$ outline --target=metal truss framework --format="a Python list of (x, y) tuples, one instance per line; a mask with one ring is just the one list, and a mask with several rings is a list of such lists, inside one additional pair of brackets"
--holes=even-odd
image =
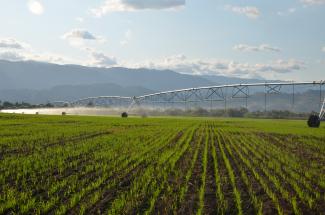
[[(211, 102), (217, 101), (224, 102), (224, 108), (227, 109), (227, 101), (232, 100), (239, 99), (243, 99), (247, 108), (248, 99), (251, 97), (252, 88), (258, 88), (259, 92), (263, 92), (265, 111), (267, 107), (267, 96), (274, 94), (279, 94), (283, 92), (283, 88), (286, 87), (286, 93), (292, 93), (292, 105), (295, 105), (295, 86), (307, 86), (318, 87), (319, 91), (319, 108), (323, 105), (322, 112), (321, 113), (324, 118), (324, 105), (323, 101), (322, 88), (325, 83), (325, 81), (314, 81), (312, 82), (294, 82), (272, 83), (239, 84), (201, 87), (176, 90), (156, 93), (135, 97), (107, 96), (91, 97), (85, 98), (71, 102), (61, 102), (70, 106), (118, 106), (129, 107), (139, 105), (163, 105), (167, 104), (171, 105), (176, 104), (186, 104), (190, 103)], [(288, 92), (288, 86), (290, 90)]]

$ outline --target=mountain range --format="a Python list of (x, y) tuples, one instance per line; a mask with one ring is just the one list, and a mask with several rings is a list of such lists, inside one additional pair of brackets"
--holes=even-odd
[(22, 101), (33, 103), (42, 103), (50, 101), (65, 100), (71, 100), (91, 96), (109, 95), (132, 96), (144, 95), (144, 94), (162, 91), (213, 85), (241, 83), (261, 82), (261, 80), (253, 79), (244, 79), (219, 76), (205, 75), (207, 76), (181, 74), (170, 70), (138, 69), (132, 69), (119, 67), (109, 68), (88, 67), (77, 65), (62, 65), (31, 61), (12, 62), (10, 61), (0, 60), (0, 100), (13, 102)]

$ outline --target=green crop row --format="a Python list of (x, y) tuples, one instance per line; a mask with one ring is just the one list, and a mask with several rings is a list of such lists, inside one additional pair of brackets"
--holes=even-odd
[[(23, 115), (0, 114), (0, 214), (211, 214), (322, 214), (325, 208), (325, 130), (323, 125), (318, 129), (309, 129), (300, 121), (196, 118), (129, 118), (95, 117)], [(278, 124), (276, 128), (269, 123)]]

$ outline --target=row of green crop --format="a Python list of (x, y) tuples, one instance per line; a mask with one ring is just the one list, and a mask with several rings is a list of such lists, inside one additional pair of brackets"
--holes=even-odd
[(312, 138), (302, 137), (292, 142), (286, 142), (281, 138), (275, 136), (273, 143), (275, 142), (278, 147), (274, 150), (281, 150), (286, 152), (285, 159), (289, 159), (289, 161), (295, 168), (295, 170), (310, 180), (310, 179), (317, 178), (316, 184), (317, 183), (325, 190), (325, 155), (324, 144), (322, 144), (325, 140)]
[[(250, 155), (246, 150), (243, 150), (242, 146), (239, 144), (233, 144), (230, 142), (226, 143), (231, 146), (232, 154), (236, 153), (235, 154), (235, 158), (236, 157), (240, 159), (237, 163), (242, 163), (241, 165), (243, 170), (244, 168), (246, 172), (249, 171), (253, 174), (250, 175), (253, 175), (255, 180), (259, 183), (263, 190), (266, 194), (273, 202), (273, 203), (279, 214), (283, 214), (283, 211), (280, 205), (280, 203), (279, 199), (273, 189), (269, 185), (268, 180), (261, 174), (261, 170), (257, 167), (255, 165), (250, 158), (252, 153), (255, 153), (250, 151)], [(253, 201), (255, 208), (257, 208), (260, 206)], [(252, 200), (254, 199), (252, 196)]]
[[(99, 138), (93, 143), (90, 144), (87, 139), (83, 140), (78, 143), (73, 142), (69, 144), (61, 145), (57, 145), (48, 148), (41, 153), (35, 153), (25, 156), (10, 157), (0, 161), (1, 181), (4, 182), (3, 180), (10, 181), (17, 181), (16, 185), (25, 184), (20, 179), (28, 178), (30, 180), (35, 178), (43, 177), (49, 175), (48, 170), (56, 171), (59, 175), (63, 175), (66, 169), (74, 169), (80, 166), (78, 160), (89, 159), (87, 156), (96, 151), (101, 152), (100, 148), (111, 146), (108, 144), (114, 144), (116, 147), (109, 147), (109, 150), (123, 149), (123, 145), (119, 144), (120, 142), (124, 142), (127, 137), (125, 136), (119, 136), (109, 135), (103, 139)], [(133, 137), (135, 143), (140, 141)], [(110, 154), (109, 152), (104, 154)]]
[[(147, 165), (151, 162), (152, 156), (152, 151), (157, 151), (166, 144), (172, 139), (174, 135), (167, 135), (160, 139), (157, 139), (148, 146), (146, 143), (143, 149), (145, 151), (138, 153), (130, 153), (130, 157), (126, 159), (123, 155), (121, 157), (123, 162), (119, 163), (116, 163), (112, 169), (110, 167), (106, 168), (102, 164), (102, 168), (97, 171), (105, 172), (108, 175), (104, 176), (98, 177), (98, 179), (87, 186), (82, 186), (82, 190), (78, 192), (73, 193), (71, 198), (69, 204), (62, 204), (59, 210), (60, 213), (64, 213), (69, 210), (73, 208), (79, 212), (77, 213), (81, 213), (85, 212), (94, 205), (97, 204), (101, 197), (104, 197), (105, 191), (110, 190), (116, 189), (119, 183), (129, 176), (134, 174), (134, 177), (139, 176), (137, 171), (138, 167), (142, 167)], [(76, 207), (77, 202), (79, 205), (76, 209)], [(138, 145), (137, 150), (141, 148)]]
[[(265, 165), (279, 175), (280, 180), (285, 180), (289, 184), (299, 197), (302, 200), (311, 208), (313, 208), (313, 202), (321, 197), (320, 192), (312, 188), (311, 182), (306, 180), (303, 175), (298, 173), (299, 167), (297, 170), (297, 165), (298, 163), (287, 157), (284, 163), (283, 157), (285, 157), (284, 153), (277, 148), (269, 147), (265, 144), (259, 143), (255, 141), (250, 141), (252, 149), (256, 151), (256, 156), (260, 159), (264, 158), (264, 160), (267, 159), (267, 162), (265, 162)], [(282, 159), (282, 162), (278, 161)]]
[[(127, 120), (115, 119), (108, 123), (103, 119), (94, 120), (80, 119), (81, 124), (73, 128), (75, 118), (55, 120), (50, 117), (37, 122), (35, 116), (26, 122), (0, 122), (0, 127), (15, 127), (16, 131), (6, 128), (0, 134), (0, 155), (5, 155), (0, 158), (0, 213), (69, 214), (130, 214), (187, 213), (205, 214), (209, 212), (204, 210), (211, 208), (221, 214), (234, 213), (241, 214), (254, 213), (258, 214), (269, 213), (287, 214), (320, 213), (324, 203), (324, 176), (318, 165), (312, 165), (291, 153), (299, 147), (317, 158), (323, 158), (322, 146), (317, 146), (322, 139), (313, 137), (308, 144), (308, 136), (295, 136), (287, 144), (285, 136), (278, 135), (269, 139), (272, 134), (256, 132), (257, 127), (246, 130), (240, 121), (233, 123), (239, 125), (232, 130), (232, 122), (209, 120), (164, 120), (160, 119), (140, 120), (133, 119)], [(215, 203), (213, 204), (205, 198), (211, 190), (211, 177), (215, 184), (214, 191)], [(36, 129), (41, 129), (39, 134)], [(214, 172), (209, 171), (213, 168)]]
[[(155, 153), (154, 146), (158, 150), (168, 143), (180, 130), (176, 127), (157, 130), (141, 128), (122, 135), (121, 134), (97, 138), (93, 140), (85, 140), (75, 144), (56, 145), (48, 148), (44, 153), (12, 158), (7, 158), (1, 161), (0, 167), (2, 172), (1, 177), (2, 182), (0, 207), (2, 211), (14, 210), (15, 211), (26, 212), (34, 209), (37, 213), (47, 212), (53, 210), (58, 213), (62, 213), (76, 206), (82, 198), (92, 191), (93, 195), (89, 197), (94, 204), (97, 200), (101, 198), (100, 193), (95, 190), (101, 187), (105, 189), (122, 179), (118, 176), (114, 177), (116, 172), (124, 176), (138, 165), (143, 164), (146, 158), (147, 166), (151, 161), (145, 154), (140, 152)], [(168, 131), (170, 135), (160, 135)], [(80, 210), (85, 210), (83, 206), (79, 206)], [(152, 136), (150, 141), (146, 136)], [(163, 137), (157, 140), (157, 136)], [(143, 131), (146, 133), (140, 133), (139, 130)]]
[[(221, 153), (221, 155), (223, 159), (226, 166), (226, 168), (228, 172), (231, 183), (233, 190), (233, 192), (237, 208), (237, 213), (239, 214), (243, 214), (242, 205), (242, 201), (240, 193), (236, 185), (236, 181), (234, 172), (229, 160), (229, 159), (226, 155), (223, 143), (225, 142), (225, 138), (224, 140), (223, 136), (218, 135), (218, 143)], [(222, 141), (221, 139), (222, 137)]]
[[(259, 139), (255, 136), (250, 136), (251, 143), (256, 143), (252, 146), (260, 146), (258, 150), (261, 150), (262, 155), (270, 160), (274, 160), (273, 164), (277, 166), (278, 171), (282, 171), (299, 183), (304, 186), (304, 188), (313, 193), (315, 198), (320, 198), (321, 196), (320, 191), (313, 189), (318, 185), (318, 189), (325, 191), (324, 186), (325, 182), (321, 174), (321, 170), (305, 164), (306, 161), (302, 162), (301, 159), (296, 156), (289, 151), (282, 148), (278, 148), (275, 144), (266, 144), (264, 140)], [(260, 142), (265, 144), (259, 144)]]
[[(111, 138), (105, 140), (102, 138), (95, 141), (79, 143), (76, 148), (74, 144), (70, 149), (68, 146), (62, 147), (53, 147), (46, 153), (39, 155), (28, 156), (15, 160), (4, 160), (8, 163), (3, 162), (1, 166), (9, 167), (5, 171), (10, 177), (3, 178), (4, 184), (7, 185), (4, 189), (12, 189), (17, 190), (17, 194), (11, 201), (19, 201), (19, 196), (25, 196), (24, 191), (28, 192), (31, 189), (36, 195), (36, 196), (45, 208), (49, 208), (48, 202), (52, 205), (57, 202), (52, 200), (62, 198), (55, 195), (64, 189), (63, 196), (73, 192), (77, 187), (82, 186), (84, 181), (79, 177), (82, 175), (87, 176), (89, 171), (94, 171), (95, 172), (108, 166), (99, 160), (104, 158), (109, 159), (106, 161), (115, 161), (116, 157), (112, 150), (113, 144), (110, 144), (109, 141), (120, 143), (122, 143)], [(68, 159), (74, 157), (78, 158), (79, 155), (84, 157), (86, 154), (86, 159), (96, 161), (93, 163), (86, 163), (80, 171), (79, 169), (79, 159), (70, 160), (69, 162), (64, 162)], [(36, 190), (46, 190), (45, 197), (47, 200), (43, 205), (43, 199), (39, 199), (41, 195)], [(27, 196), (30, 202), (35, 200), (32, 193)], [(88, 152), (97, 148), (98, 149), (94, 151), (99, 153), (89, 155)], [(80, 174), (75, 175), (73, 170), (78, 170)], [(58, 172), (55, 174), (49, 174), (46, 172)], [(101, 155), (102, 150), (106, 150), (105, 154)], [(71, 172), (68, 176), (65, 172)], [(110, 166), (114, 167), (114, 162)], [(22, 201), (20, 202), (25, 202), (25, 197)], [(24, 203), (18, 203), (18, 205), (22, 205)], [(3, 174), (3, 176), (7, 176), (7, 174)], [(9, 198), (6, 202), (10, 202)], [(115, 147), (115, 152), (118, 150)], [(116, 145), (118, 148), (119, 144)]]
[[(301, 171), (302, 163), (287, 152), (273, 144), (253, 134), (242, 132), (230, 132), (221, 130), (216, 123), (210, 127), (214, 132), (211, 142), (215, 140), (219, 149), (217, 150), (212, 144), (212, 154), (215, 171), (216, 197), (218, 209), (220, 213), (224, 213), (226, 209), (226, 202), (222, 188), (224, 182), (221, 180), (220, 165), (217, 158), (222, 157), (232, 187), (233, 197), (236, 203), (238, 213), (243, 213), (243, 207), (247, 207), (241, 199), (241, 194), (242, 190), (238, 190), (237, 184), (239, 180), (244, 183), (248, 191), (252, 205), (254, 206), (256, 213), (262, 214), (264, 209), (263, 200), (266, 197), (260, 196), (260, 191), (256, 190), (256, 186), (262, 188), (267, 196), (273, 201), (274, 207), (279, 214), (286, 213), (291, 210), (297, 214), (308, 211), (317, 213), (319, 207), (324, 198), (321, 186), (317, 187), (316, 183), (305, 176)], [(312, 172), (315, 177), (318, 173), (318, 179), (321, 179), (320, 170), (314, 169), (304, 173), (310, 176)], [(252, 176), (259, 185), (251, 185)], [(238, 172), (234, 172), (235, 165)], [(200, 190), (201, 196), (204, 191)], [(321, 185), (321, 180), (318, 185)]]
[(251, 202), (254, 207), (255, 212), (258, 214), (263, 214), (263, 203), (262, 201), (257, 194), (258, 193), (254, 190), (250, 176), (248, 176), (245, 166), (239, 165), (241, 164), (238, 160), (232, 149), (230, 148), (230, 144), (233, 144), (232, 139), (229, 135), (225, 135), (225, 134), (221, 132), (217, 132), (217, 135), (222, 137), (226, 143), (225, 148), (227, 152), (230, 156), (230, 158), (236, 165), (240, 173), (241, 180), (242, 180), (247, 188), (250, 199)]
[(201, 176), (201, 185), (199, 189), (199, 207), (196, 214), (199, 215), (201, 215), (203, 211), (204, 207), (204, 197), (206, 185), (206, 181), (207, 175), (206, 176), (207, 170), (208, 155), (209, 137), (209, 130), (207, 129), (205, 129), (205, 139), (204, 144), (203, 159), (202, 163), (203, 169)]
[(160, 155), (164, 148), (168, 147), (169, 144), (173, 144), (175, 137), (175, 133), (171, 133), (169, 134), (157, 139), (153, 142), (145, 146), (142, 151), (138, 151), (140, 149), (138, 145), (137, 152), (132, 159), (128, 159), (128, 162), (122, 165), (117, 166), (124, 172), (116, 172), (114, 180), (109, 180), (114, 182), (114, 186), (111, 184), (102, 184), (105, 185), (100, 187), (102, 188), (95, 191), (96, 192), (91, 192), (87, 197), (82, 199), (80, 209), (80, 213), (87, 210), (89, 208), (98, 203), (96, 200), (99, 200), (100, 197), (105, 197), (105, 193), (110, 192), (115, 192), (114, 189), (119, 189), (117, 184), (124, 180), (131, 180), (133, 179), (127, 176), (131, 176), (130, 175), (139, 176), (136, 174), (141, 173), (142, 168), (146, 168), (154, 158), (154, 156)]
[(194, 165), (197, 159), (200, 145), (202, 138), (202, 127), (196, 129), (191, 138), (187, 139), (189, 145), (188, 149), (184, 152), (176, 163), (174, 168), (169, 172), (161, 186), (155, 191), (153, 196), (150, 201), (150, 208), (144, 212), (145, 214), (164, 213), (170, 213), (173, 211), (178, 211), (182, 201), (184, 200), (184, 197), (187, 192), (187, 186), (193, 171)]
[(223, 214), (225, 213), (226, 203), (224, 195), (222, 188), (221, 173), (219, 169), (220, 167), (220, 163), (218, 163), (218, 161), (217, 156), (219, 156), (221, 156), (219, 154), (217, 155), (216, 150), (216, 142), (219, 143), (217, 142), (221, 139), (217, 138), (217, 141), (216, 141), (214, 132), (213, 134), (214, 127), (215, 126), (211, 125), (210, 131), (212, 134), (210, 135), (211, 147), (211, 151), (213, 159), (214, 173), (216, 188), (216, 204), (218, 208), (218, 212), (221, 214)]
[(153, 206), (160, 191), (166, 184), (166, 181), (170, 172), (174, 169), (176, 163), (189, 148), (190, 147), (190, 143), (194, 135), (196, 128), (197, 127), (193, 127), (187, 130), (185, 134), (178, 140), (176, 144), (168, 148), (164, 149), (161, 155), (156, 156), (156, 159), (151, 161), (150, 165), (147, 167), (140, 177), (136, 178), (132, 183), (130, 189), (126, 192), (121, 193), (113, 202), (108, 214), (127, 214), (133, 211), (138, 211), (138, 213), (149, 212), (151, 211)]
[[(234, 148), (229, 151), (236, 151), (239, 155), (239, 151), (243, 152), (243, 156), (238, 156), (245, 160), (246, 165), (249, 165), (247, 161), (251, 161), (251, 166), (260, 172), (261, 176), (254, 175), (258, 178), (263, 176), (272, 186), (268, 188), (265, 187), (268, 192), (274, 201), (274, 204), (278, 205), (278, 199), (283, 199), (290, 203), (293, 211), (298, 214), (301, 213), (302, 202), (309, 206), (310, 211), (318, 210), (315, 207), (314, 202), (320, 200), (321, 196), (318, 190), (312, 190), (310, 183), (303, 179), (302, 175), (297, 174), (294, 170), (298, 163), (287, 157), (285, 157), (285, 153), (270, 143), (261, 141), (259, 138), (248, 138), (242, 135), (237, 138), (233, 137), (237, 135), (229, 134), (228, 137), (234, 141), (229, 141)], [(270, 191), (272, 187), (275, 192), (272, 196)], [(277, 195), (279, 197), (272, 197), (273, 195)], [(280, 164), (279, 160), (283, 160)]]

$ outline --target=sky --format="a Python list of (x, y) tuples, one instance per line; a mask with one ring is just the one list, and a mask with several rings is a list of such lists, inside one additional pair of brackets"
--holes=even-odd
[(300, 81), (325, 80), (325, 0), (279, 0), (275, 1), (261, 0), (115, 0), (0, 0), (0, 59), (15, 61), (25, 61), (30, 60), (61, 64), (75, 64), (99, 67), (116, 67), (168, 69), (187, 74), (204, 75), (221, 75), (245, 78), (258, 78)]

